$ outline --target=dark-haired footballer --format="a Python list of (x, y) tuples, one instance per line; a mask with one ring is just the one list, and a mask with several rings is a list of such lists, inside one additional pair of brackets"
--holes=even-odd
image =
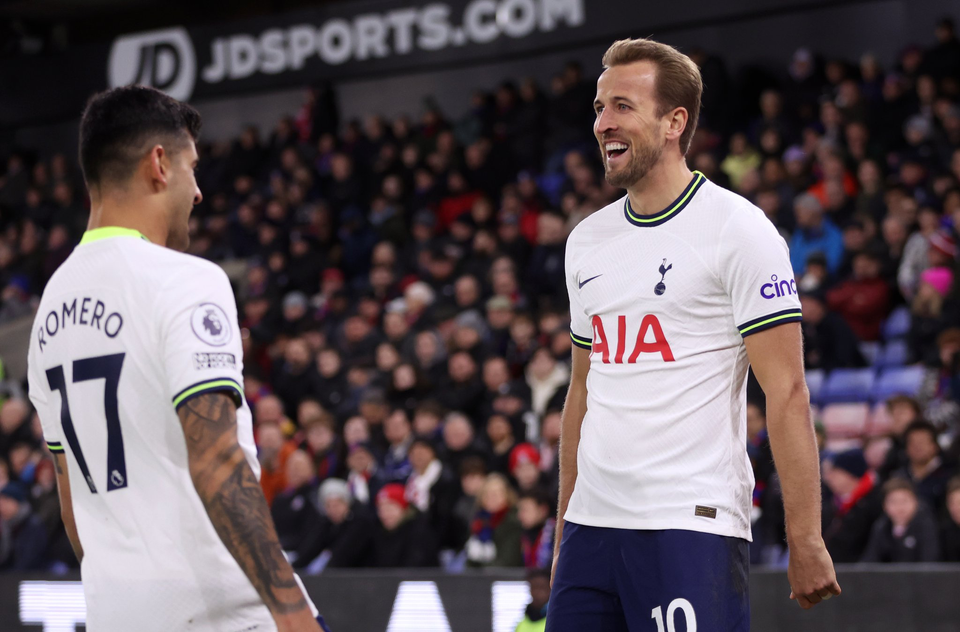
[(181, 253), (188, 245), (188, 217), (202, 197), (194, 176), (201, 118), (194, 109), (151, 88), (126, 86), (95, 95), (88, 103), (80, 125), (80, 161), (91, 199), (90, 224), (79, 245), (46, 285), (32, 331), (28, 358), (30, 392), (56, 467), (64, 523), (81, 565), (89, 631), (319, 631), (316, 610), (284, 557), (261, 490), (250, 412), (242, 393), (242, 352), (234, 298), (226, 274), (215, 264)]
[(703, 85), (697, 64), (675, 48), (647, 39), (618, 40), (606, 52), (596, 91), (594, 133), (602, 153), (607, 183), (627, 190), (625, 196), (584, 219), (569, 235), (564, 256), (573, 343), (571, 381), (561, 422), (558, 538), (546, 631), (709, 630), (713, 632), (747, 632), (750, 623), (747, 576), (753, 475), (746, 451), (746, 378), (750, 364), (766, 396), (769, 435), (782, 487), (790, 555), (788, 575), (794, 597), (804, 609), (840, 593), (832, 561), (821, 536), (819, 463), (802, 363), (799, 301), (786, 244), (760, 209), (687, 168), (685, 157), (695, 132)]

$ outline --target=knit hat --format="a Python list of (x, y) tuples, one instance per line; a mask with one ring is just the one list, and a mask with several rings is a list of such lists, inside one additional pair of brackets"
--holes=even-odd
[(348, 504), (352, 501), (352, 496), (347, 482), (341, 479), (331, 478), (325, 481), (319, 488), (319, 498), (321, 506), (330, 498), (339, 498)]
[(405, 489), (403, 485), (399, 483), (389, 483), (379, 490), (376, 497), (376, 502), (378, 505), (384, 502), (391, 502), (398, 505), (405, 511), (408, 507), (408, 502), (405, 496)]
[(836, 455), (833, 459), (833, 467), (844, 471), (859, 479), (867, 472), (867, 465), (863, 453), (860, 449), (851, 449)]
[(928, 239), (930, 247), (939, 251), (950, 258), (955, 258), (957, 253), (957, 248), (956, 243), (951, 235), (947, 232), (943, 230), (939, 230), (931, 234)]
[(511, 452), (509, 458), (509, 469), (512, 474), (520, 464), (531, 463), (539, 467), (540, 461), (540, 455), (538, 451), (532, 444), (526, 443), (521, 443), (514, 447)]
[(15, 482), (8, 482), (0, 491), (0, 496), (8, 497), (20, 503), (26, 502), (27, 498), (27, 493), (23, 486)]
[(946, 267), (929, 268), (920, 274), (920, 282), (930, 284), (938, 294), (943, 298), (948, 293), (953, 283), (953, 271)]

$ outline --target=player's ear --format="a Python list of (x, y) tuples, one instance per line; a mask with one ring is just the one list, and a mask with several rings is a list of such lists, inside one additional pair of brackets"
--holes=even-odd
[(148, 157), (149, 169), (149, 176), (154, 188), (166, 188), (171, 166), (169, 155), (161, 144), (157, 144), (151, 147)]
[(688, 112), (684, 107), (679, 107), (667, 114), (667, 130), (666, 137), (668, 141), (678, 140), (685, 129), (688, 119)]

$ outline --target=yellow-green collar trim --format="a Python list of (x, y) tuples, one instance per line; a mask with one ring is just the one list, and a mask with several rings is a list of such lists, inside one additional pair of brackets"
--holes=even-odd
[(142, 239), (149, 242), (149, 241), (143, 234), (136, 230), (132, 229), (114, 226), (107, 226), (86, 231), (81, 238), (80, 245), (82, 245), (109, 238), (118, 237), (130, 237)]
[(634, 213), (628, 197), (624, 205), (624, 213), (627, 220), (635, 226), (646, 227), (658, 226), (675, 216), (688, 205), (697, 191), (707, 179), (700, 171), (694, 171), (691, 181), (680, 195), (672, 204), (662, 211), (653, 215), (641, 216)]

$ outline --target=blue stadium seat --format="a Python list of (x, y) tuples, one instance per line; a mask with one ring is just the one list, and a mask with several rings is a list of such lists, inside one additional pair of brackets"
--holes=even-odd
[(818, 403), (826, 375), (825, 371), (821, 369), (814, 369), (805, 372), (806, 382), (810, 395), (811, 404), (816, 404)]
[(909, 309), (905, 306), (900, 306), (892, 312), (884, 323), (882, 332), (884, 339), (888, 341), (906, 336), (910, 329), (911, 319)]
[(905, 366), (909, 362), (911, 353), (909, 346), (905, 340), (893, 340), (885, 344), (873, 363), (873, 365), (878, 368), (899, 367)]
[(537, 180), (538, 187), (545, 197), (556, 207), (560, 207), (560, 192), (567, 177), (565, 173), (555, 173), (553, 174), (547, 174), (540, 176)]
[(869, 365), (874, 365), (876, 362), (881, 351), (881, 344), (877, 342), (859, 342), (858, 347), (861, 354)]
[(913, 396), (917, 395), (923, 383), (925, 368), (921, 366), (888, 368), (883, 371), (871, 388), (870, 397), (873, 401), (883, 401), (892, 396), (902, 394)]
[(819, 400), (821, 404), (844, 402), (867, 402), (870, 398), (871, 389), (874, 383), (875, 375), (873, 369), (838, 369), (831, 372), (825, 382), (820, 392)]

